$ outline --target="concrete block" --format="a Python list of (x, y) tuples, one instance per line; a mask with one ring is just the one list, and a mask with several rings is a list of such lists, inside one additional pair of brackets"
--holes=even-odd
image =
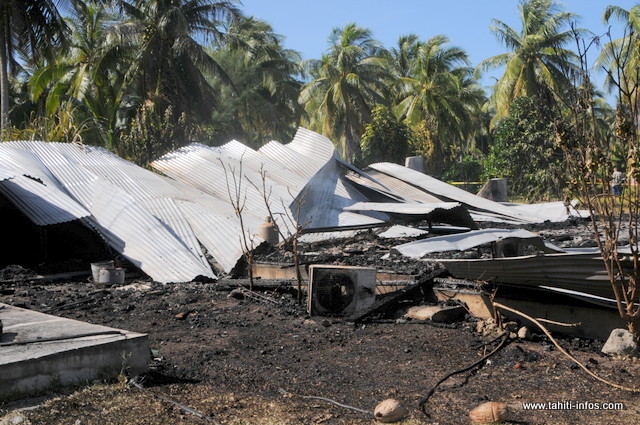
[(54, 316), (15, 307), (0, 303), (0, 317), (4, 324), (4, 332), (0, 337), (0, 399), (17, 398), (41, 392), (54, 386), (74, 385), (95, 380), (116, 377), (122, 370), (131, 375), (147, 372), (150, 353), (147, 335)]
[(417, 306), (409, 308), (405, 316), (405, 317), (417, 320), (431, 320), (435, 322), (446, 323), (451, 323), (460, 320), (464, 317), (466, 311), (463, 307), (459, 306), (444, 307), (440, 306)]

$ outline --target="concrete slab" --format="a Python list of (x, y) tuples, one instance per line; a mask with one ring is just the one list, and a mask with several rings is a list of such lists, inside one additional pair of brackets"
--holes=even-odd
[(124, 370), (132, 376), (147, 371), (150, 353), (147, 335), (49, 315), (0, 303), (0, 319), (5, 326), (0, 338), (0, 400), (25, 396), (34, 394), (57, 385), (72, 385), (99, 379), (114, 377)]

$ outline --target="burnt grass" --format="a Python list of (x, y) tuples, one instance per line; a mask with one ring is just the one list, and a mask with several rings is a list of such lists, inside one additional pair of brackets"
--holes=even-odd
[[(445, 381), (425, 404), (427, 415), (419, 409), (419, 402), (442, 376), (476, 362), (495, 346), (492, 336), (477, 335), (475, 319), (468, 316), (461, 322), (445, 325), (397, 320), (409, 305), (431, 302), (420, 297), (400, 303), (383, 320), (354, 324), (341, 318), (309, 317), (304, 306), (298, 304), (295, 289), (285, 284), (278, 289), (255, 289), (268, 299), (237, 298), (229, 295), (237, 283), (232, 279), (164, 285), (142, 280), (128, 281), (129, 287), (99, 287), (88, 281), (61, 281), (47, 284), (30, 281), (30, 271), (15, 267), (3, 271), (4, 284), (0, 284), (0, 302), (79, 320), (149, 334), (151, 372), (142, 378), (143, 390), (128, 384), (123, 376), (119, 382), (95, 382), (79, 388), (63, 389), (47, 396), (36, 409), (18, 410), (25, 402), (0, 403), (0, 420), (19, 415), (28, 424), (296, 424), (358, 425), (375, 423), (372, 416), (306, 396), (324, 397), (351, 406), (371, 411), (382, 400), (391, 397), (401, 400), (411, 411), (404, 424), (469, 424), (468, 411), (485, 400), (507, 402), (511, 412), (508, 424), (627, 424), (640, 422), (639, 395), (610, 387), (589, 377), (538, 334), (533, 341), (513, 340), (481, 366)], [(436, 270), (437, 263), (400, 259), (380, 260), (390, 247), (403, 241), (378, 239), (372, 232), (347, 240), (304, 245), (303, 262), (367, 266), (417, 275)], [(639, 387), (640, 363), (634, 359), (608, 358), (599, 352), (603, 342), (566, 338), (559, 342), (595, 373), (620, 385)], [(589, 242), (589, 230), (582, 221), (529, 229), (542, 232), (548, 241), (573, 246)], [(623, 402), (623, 410), (591, 409), (523, 410), (523, 402)], [(292, 259), (285, 251), (265, 249), (256, 256), (264, 261), (285, 262)], [(170, 399), (214, 419), (201, 418), (175, 406)]]

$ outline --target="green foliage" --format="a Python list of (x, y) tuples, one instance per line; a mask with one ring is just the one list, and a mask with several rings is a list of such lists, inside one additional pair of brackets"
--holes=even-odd
[(467, 53), (463, 50), (450, 44), (446, 36), (438, 35), (423, 42), (413, 36), (401, 37), (398, 43), (398, 48), (391, 51), (394, 72), (398, 77), (394, 112), (416, 131), (416, 151), (424, 156), (429, 173), (438, 174), (442, 172), (456, 149), (464, 150), (469, 147), (475, 134), (482, 129), (478, 118), (480, 112), (480, 108), (485, 99), (484, 93), (477, 83), (470, 68)]
[(162, 155), (189, 142), (197, 131), (197, 127), (189, 124), (183, 113), (176, 117), (171, 106), (158, 108), (154, 102), (148, 100), (139, 110), (127, 131), (122, 136), (122, 140), (118, 151), (119, 155), (143, 166), (148, 164)]
[(509, 115), (496, 124), (493, 143), (484, 161), (485, 173), (484, 179), (499, 177), (507, 178), (510, 193), (517, 197), (529, 200), (538, 200), (561, 197), (565, 177), (564, 172), (562, 150), (555, 144), (554, 115), (544, 104), (534, 97), (517, 97), (511, 106)]
[(578, 57), (574, 52), (564, 47), (574, 41), (574, 34), (583, 32), (585, 30), (569, 28), (569, 24), (577, 18), (574, 14), (559, 10), (559, 3), (554, 0), (523, 0), (518, 7), (521, 27), (520, 33), (502, 21), (494, 19), (490, 28), (496, 37), (509, 51), (484, 60), (478, 65), (477, 73), (491, 68), (504, 68), (504, 73), (495, 84), (490, 100), (496, 111), (495, 119), (499, 119), (507, 115), (514, 99), (520, 96), (538, 96), (540, 101), (550, 104), (554, 101), (554, 97), (561, 94), (571, 86), (570, 75), (577, 70)]
[(404, 123), (399, 123), (389, 108), (383, 105), (376, 105), (372, 111), (372, 120), (366, 127), (365, 131), (362, 137), (361, 148), (361, 157), (360, 164), (365, 165), (377, 162), (392, 162), (404, 165), (404, 161), (409, 152), (410, 148), (411, 131)]
[(282, 37), (274, 33), (270, 25), (254, 18), (242, 18), (231, 25), (224, 43), (220, 44), (211, 54), (228, 76), (232, 84), (219, 77), (210, 78), (211, 84), (217, 95), (220, 107), (214, 108), (211, 139), (214, 144), (224, 144), (233, 138), (256, 148), (272, 140), (288, 140), (292, 138), (302, 113), (302, 107), (297, 100), (302, 83), (297, 79), (301, 73), (299, 53), (282, 47)]
[(446, 181), (471, 182), (477, 182), (481, 180), (484, 172), (484, 169), (482, 161), (474, 158), (471, 154), (466, 154), (458, 161), (453, 163), (449, 169), (442, 175), (442, 179)]
[(307, 114), (303, 124), (337, 142), (344, 159), (352, 160), (358, 156), (361, 136), (371, 118), (371, 110), (375, 104), (387, 104), (389, 96), (389, 83), (391, 76), (388, 67), (388, 62), (379, 42), (373, 39), (370, 30), (352, 23), (340, 28), (335, 28), (329, 38), (330, 50), (319, 60), (310, 60), (305, 63), (306, 70), (312, 78), (302, 89), (299, 100), (305, 107)]

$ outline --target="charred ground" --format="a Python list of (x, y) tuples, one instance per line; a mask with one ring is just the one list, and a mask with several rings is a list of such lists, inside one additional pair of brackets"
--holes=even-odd
[[(96, 383), (76, 391), (60, 390), (39, 409), (18, 412), (20, 416), (34, 424), (175, 424), (208, 423), (168, 402), (167, 398), (193, 408), (223, 424), (372, 424), (373, 417), (315, 399), (305, 399), (298, 396), (318, 396), (372, 411), (376, 404), (389, 396), (400, 399), (412, 410), (406, 424), (466, 424), (469, 409), (486, 400), (507, 402), (512, 410), (511, 423), (532, 424), (636, 424), (640, 419), (638, 395), (613, 389), (590, 378), (540, 336), (531, 341), (513, 340), (481, 367), (448, 380), (427, 402), (428, 417), (419, 410), (418, 402), (441, 377), (474, 362), (494, 346), (484, 344), (492, 338), (478, 335), (473, 317), (452, 325), (396, 320), (410, 304), (430, 302), (419, 297), (398, 305), (384, 320), (355, 324), (336, 318), (309, 317), (296, 300), (295, 291), (285, 284), (281, 288), (258, 291), (269, 300), (229, 297), (236, 284), (233, 280), (162, 285), (140, 280), (125, 288), (98, 287), (86, 281), (43, 283), (31, 281), (29, 270), (5, 269), (3, 279), (15, 279), (0, 286), (0, 302), (80, 320), (149, 334), (152, 351), (152, 372), (144, 378), (145, 391), (122, 383)], [(319, 253), (305, 257), (308, 262), (363, 265), (417, 274), (436, 268), (437, 264), (403, 259), (383, 262), (379, 259), (395, 241), (385, 241), (366, 234), (350, 241), (306, 246), (304, 251)], [(566, 338), (560, 342), (593, 371), (617, 383), (636, 387), (640, 364), (633, 360), (608, 358), (599, 353), (602, 342)], [(522, 402), (622, 402), (624, 410), (523, 410)], [(590, 235), (584, 221), (530, 230), (543, 231), (547, 240), (575, 245), (578, 237), (584, 242)], [(0, 404), (0, 413), (15, 414), (20, 402)], [(265, 252), (274, 260), (285, 253)]]

